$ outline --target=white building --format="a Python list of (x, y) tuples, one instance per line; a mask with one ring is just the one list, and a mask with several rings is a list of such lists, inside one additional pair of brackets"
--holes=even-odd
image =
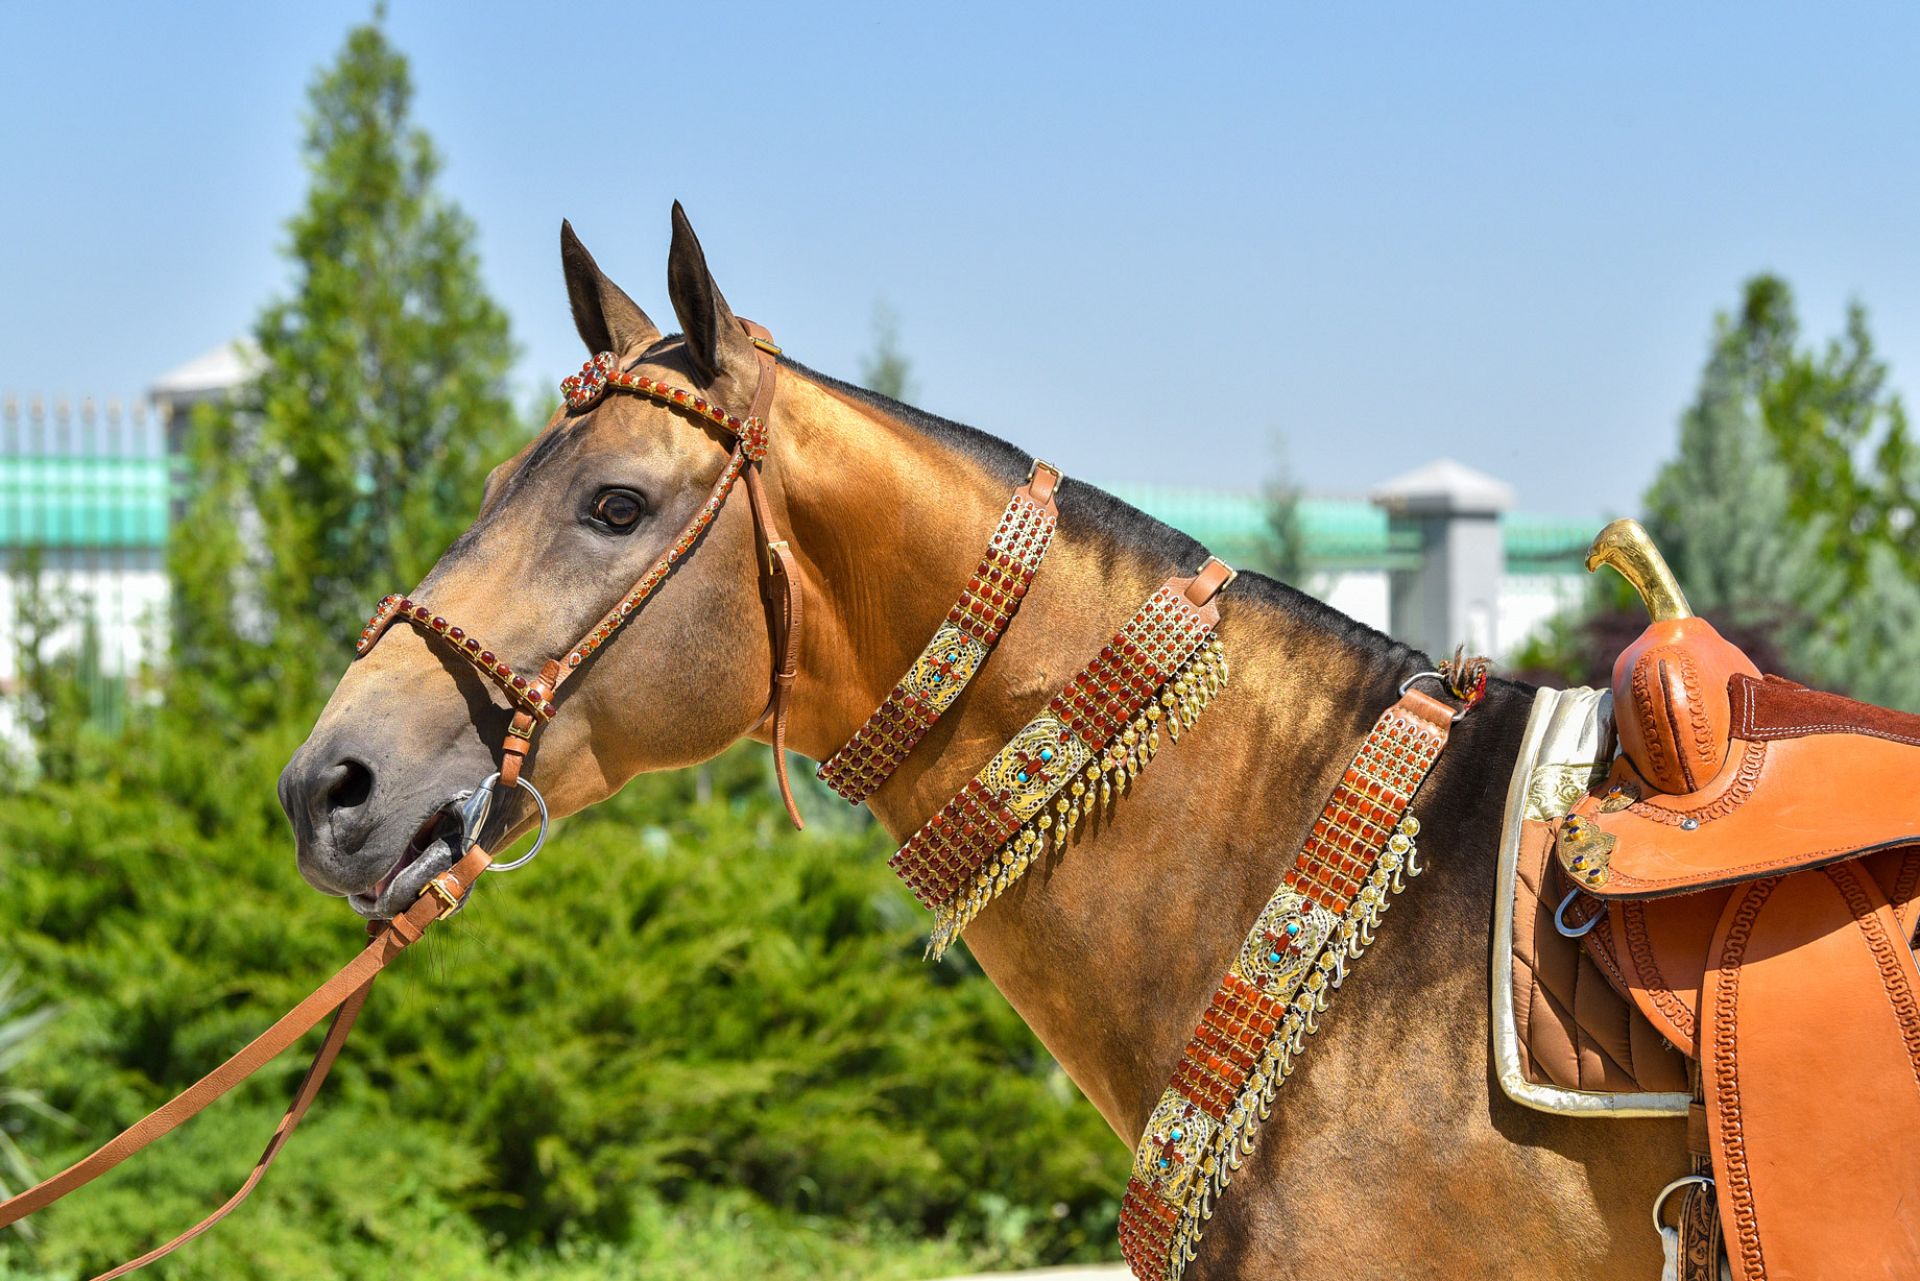
[[(1511, 512), (1512, 490), (1500, 481), (1444, 458), (1382, 483), (1366, 498), (1303, 497), (1296, 503), (1303, 570), (1295, 585), (1358, 620), (1442, 657), (1459, 644), (1500, 659), (1510, 656), (1552, 616), (1580, 599), (1585, 587), (1584, 552), (1602, 521), (1568, 520)], [(1232, 564), (1255, 568), (1272, 563), (1269, 499), (1259, 493), (1140, 485), (1115, 485), (1113, 493), (1197, 539)]]

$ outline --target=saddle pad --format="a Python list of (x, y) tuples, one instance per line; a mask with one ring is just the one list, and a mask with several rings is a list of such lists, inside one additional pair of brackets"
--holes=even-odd
[(1496, 1076), (1509, 1099), (1535, 1110), (1564, 1115), (1684, 1116), (1689, 1100), (1685, 1063), (1620, 993), (1576, 940), (1564, 937), (1553, 927), (1553, 912), (1565, 890), (1551, 863), (1552, 821), (1562, 816), (1604, 774), (1612, 754), (1610, 696), (1605, 690), (1538, 691), (1510, 786), (1497, 868), (1490, 1018)]
[(1655, 793), (1623, 757), (1615, 762), (1607, 793), (1581, 799), (1561, 832), (1557, 850), (1564, 870), (1590, 893), (1607, 901), (1676, 895), (1829, 864), (1880, 850), (1920, 844), (1920, 719), (1809, 690), (1784, 680), (1735, 675), (1729, 685), (1734, 720), (1727, 764), (1716, 778), (1695, 792), (1676, 796)]
[(1727, 1254), (1735, 1281), (1783, 1281), (1920, 1276), (1920, 971), (1876, 879), (1855, 863), (1743, 884), (1734, 892), (1712, 941), (1704, 998), (1712, 1009), (1701, 1054), (1706, 1107)]

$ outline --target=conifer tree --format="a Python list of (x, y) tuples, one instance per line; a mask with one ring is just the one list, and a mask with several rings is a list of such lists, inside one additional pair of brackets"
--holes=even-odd
[(408, 64), (376, 23), (357, 27), (312, 84), (303, 150), (310, 179), (305, 205), (288, 224), (291, 291), (267, 305), (253, 330), (259, 358), (257, 378), (233, 403), (199, 415), (188, 444), (198, 489), (175, 539), (174, 563), (182, 610), (179, 656), (189, 670), (246, 636), (263, 646), (244, 661), (273, 663), (270, 687), (300, 700), (309, 695), (381, 593), (412, 587), (478, 506), (485, 474), (507, 452), (518, 425), (506, 383), (513, 352), (506, 318), (481, 285), (471, 221), (435, 189), (441, 163), (429, 138), (411, 119), (412, 85)]
[(1661, 470), (1646, 499), (1647, 521), (1696, 609), (1737, 630), (1762, 629), (1798, 675), (1865, 700), (1920, 709), (1920, 529), (1914, 529), (1920, 477), (1902, 403), (1888, 388), (1888, 369), (1876, 355), (1863, 307), (1851, 306), (1844, 334), (1818, 351), (1802, 346), (1791, 290), (1778, 277), (1763, 275), (1748, 281), (1738, 314), (1720, 317), (1697, 397), (1682, 419), (1678, 455)]
[(899, 317), (889, 305), (882, 301), (876, 303), (873, 316), (874, 347), (862, 361), (860, 380), (866, 388), (905, 404), (915, 392), (910, 359), (901, 347)]
[(1662, 468), (1646, 497), (1646, 522), (1697, 609), (1737, 623), (1776, 622), (1794, 600), (1808, 541), (1790, 517), (1790, 481), (1767, 433), (1762, 406), (1793, 360), (1799, 330), (1791, 290), (1780, 278), (1764, 274), (1747, 282), (1738, 312), (1716, 316), (1713, 341), (1695, 398), (1681, 418), (1677, 455)]

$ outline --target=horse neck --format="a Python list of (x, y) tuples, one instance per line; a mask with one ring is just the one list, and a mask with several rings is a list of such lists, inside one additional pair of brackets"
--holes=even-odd
[[(1268, 579), (1248, 574), (1221, 595), (1219, 633), (1233, 672), (1227, 689), (1179, 744), (1166, 744), (1111, 815), (1041, 861), (969, 926), (964, 939), (981, 966), (1124, 1140), (1135, 1139), (1246, 929), (1280, 881), (1352, 751), (1421, 656)], [(939, 625), (973, 568), (1023, 467), (1002, 470), (883, 412), (812, 383), (794, 390), (801, 429), (790, 433), (784, 499), (807, 580), (805, 632), (791, 746), (819, 760), (862, 724)], [(948, 799), (1078, 671), (1163, 580), (1199, 568), (1117, 540), (1099, 518), (1111, 503), (1068, 480), (1060, 492), (1060, 529), (1018, 616), (963, 695), (869, 803), (895, 840), (904, 840)], [(1449, 769), (1467, 787), (1483, 791), (1483, 771)]]

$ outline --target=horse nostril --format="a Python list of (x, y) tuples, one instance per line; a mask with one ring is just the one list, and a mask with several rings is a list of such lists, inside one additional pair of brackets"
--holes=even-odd
[(331, 811), (357, 808), (365, 803), (371, 795), (374, 779), (370, 768), (358, 760), (348, 759), (339, 763), (335, 768), (339, 776), (328, 789), (326, 795), (326, 808)]

